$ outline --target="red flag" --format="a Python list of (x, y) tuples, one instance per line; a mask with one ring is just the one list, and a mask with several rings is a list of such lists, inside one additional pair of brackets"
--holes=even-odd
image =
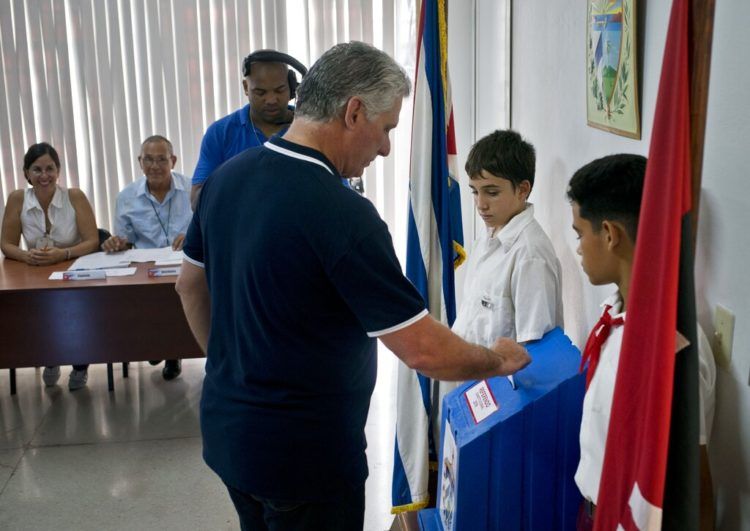
[[(695, 345), (694, 297), (692, 291), (692, 257), (690, 223), (691, 196), (689, 47), (689, 0), (674, 0), (667, 35), (642, 200), (631, 285), (627, 303), (627, 314), (596, 511), (595, 529), (611, 531), (621, 526), (626, 530), (662, 529), (668, 458), (670, 468), (686, 467), (686, 490), (694, 491), (686, 499), (696, 499), (698, 486), (697, 461), (698, 449), (697, 416), (697, 360), (693, 346), (675, 355), (677, 329)], [(679, 411), (696, 411), (694, 423), (672, 422), (673, 388), (695, 396), (673, 398)], [(670, 455), (670, 426), (680, 428), (683, 441), (684, 458)], [(677, 374), (675, 362), (677, 357), (682, 357)], [(681, 270), (681, 260), (690, 266)], [(694, 446), (695, 463), (690, 455)]]

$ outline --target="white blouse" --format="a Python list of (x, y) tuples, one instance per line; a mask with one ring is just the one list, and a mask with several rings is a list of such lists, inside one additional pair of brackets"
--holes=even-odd
[[(68, 190), (58, 186), (48, 208), (48, 215), (51, 225), (49, 236), (53, 241), (55, 247), (62, 248), (70, 247), (80, 242), (80, 234), (78, 229), (75, 210), (70, 201)], [(26, 188), (21, 214), (21, 223), (23, 235), (27, 248), (33, 249), (38, 239), (42, 238), (46, 232), (46, 225), (44, 212), (32, 188)]]

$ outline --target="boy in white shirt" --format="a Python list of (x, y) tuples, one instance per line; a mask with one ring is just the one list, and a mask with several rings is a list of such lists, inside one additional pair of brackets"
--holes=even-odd
[(466, 340), (487, 346), (499, 337), (509, 337), (521, 343), (539, 339), (553, 328), (563, 326), (561, 267), (550, 240), (534, 217), (533, 205), (527, 201), (533, 187), (535, 172), (535, 149), (515, 131), (498, 130), (481, 139), (472, 147), (465, 166), (476, 207), (486, 226), (486, 232), (476, 240), (469, 251), (462, 303), (452, 330)]
[[(535, 148), (513, 130), (498, 130), (482, 138), (471, 148), (465, 166), (477, 211), (487, 227), (468, 250), (463, 296), (452, 331), (467, 341), (489, 347), (498, 337), (507, 337), (522, 343), (539, 339), (547, 332), (557, 327), (563, 327), (562, 282), (561, 266), (550, 240), (534, 217), (534, 206), (527, 201), (535, 181)], [(440, 381), (437, 393), (439, 406), (433, 417), (434, 422), (440, 423), (443, 396), (463, 383)]]
[[(589, 361), (580, 435), (581, 456), (575, 480), (585, 500), (578, 517), (577, 529), (584, 531), (592, 529), (603, 463), (621, 344), (626, 320), (626, 311), (647, 158), (639, 155), (619, 154), (600, 158), (582, 167), (571, 178), (567, 194), (573, 210), (573, 228), (578, 236), (582, 267), (593, 285), (617, 284), (618, 290), (602, 303), (604, 314), (592, 331), (589, 341), (600, 345)], [(701, 518), (710, 521), (713, 515), (710, 476), (705, 445), (710, 434), (713, 416), (715, 365), (707, 339), (698, 326), (699, 381), (701, 417), (700, 422), (700, 438), (703, 473), (701, 488)]]

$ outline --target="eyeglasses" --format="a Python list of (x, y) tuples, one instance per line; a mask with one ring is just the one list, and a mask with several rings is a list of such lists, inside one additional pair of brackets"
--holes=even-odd
[(144, 166), (151, 166), (155, 164), (162, 167), (167, 165), (170, 163), (171, 159), (163, 157), (153, 158), (148, 156), (146, 157), (138, 157), (143, 165)]
[(56, 166), (52, 165), (42, 168), (37, 166), (33, 166), (28, 170), (30, 174), (35, 177), (39, 177), (43, 174), (53, 175), (57, 173), (58, 170)]

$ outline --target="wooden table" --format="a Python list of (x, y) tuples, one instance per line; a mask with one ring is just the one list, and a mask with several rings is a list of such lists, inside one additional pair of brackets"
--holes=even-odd
[[(121, 362), (198, 357), (204, 356), (190, 331), (174, 286), (177, 276), (148, 278), (147, 271), (154, 263), (138, 264), (136, 275), (87, 281), (57, 281), (47, 279), (52, 272), (66, 270), (72, 261), (45, 267), (30, 266), (13, 260), (1, 259), (0, 264), (0, 368), (9, 368), (98, 363), (108, 363), (109, 384), (112, 391), (112, 363)], [(14, 371), (11, 371), (11, 393), (15, 392)]]

